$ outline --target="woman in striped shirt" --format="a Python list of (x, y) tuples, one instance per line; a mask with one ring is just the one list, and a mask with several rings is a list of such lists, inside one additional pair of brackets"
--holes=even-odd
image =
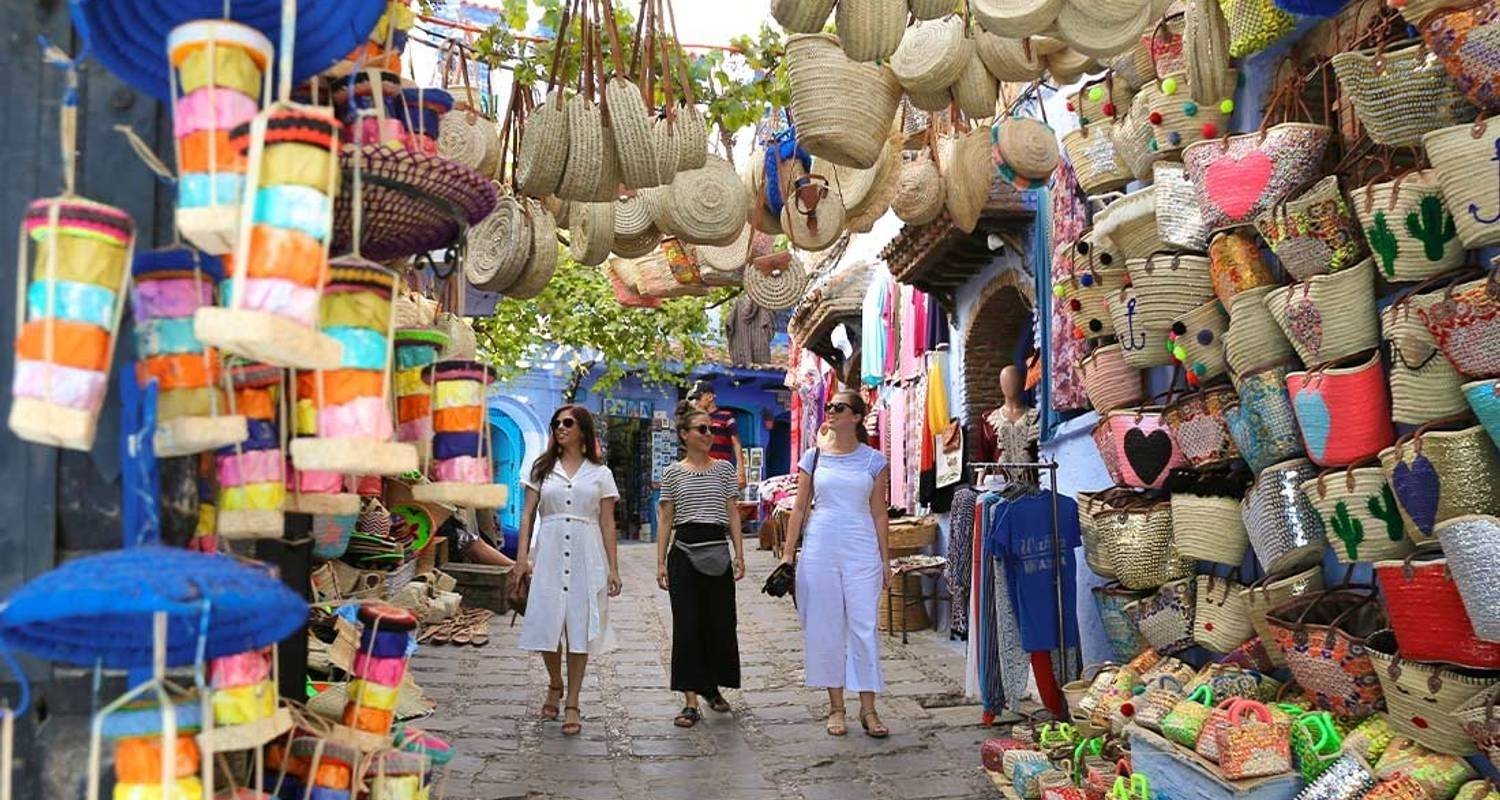
[(659, 529), (658, 544), (658, 584), (669, 592), (673, 617), (672, 690), (684, 692), (685, 706), (674, 722), (680, 727), (693, 727), (701, 718), (699, 695), (719, 714), (731, 710), (719, 689), (740, 687), (740, 675), (734, 583), (744, 576), (743, 544), (736, 502), (738, 495), (734, 465), (711, 458), (713, 435), (709, 414), (690, 407), (678, 415), (677, 432), (686, 449), (686, 456), (663, 471)]

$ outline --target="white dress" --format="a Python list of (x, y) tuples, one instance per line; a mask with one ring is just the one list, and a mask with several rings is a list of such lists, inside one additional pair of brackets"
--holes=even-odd
[(539, 493), (538, 516), (530, 549), (534, 571), (518, 646), (523, 650), (555, 652), (561, 643), (568, 652), (598, 654), (613, 647), (607, 619), (608, 585), (608, 564), (599, 517), (601, 500), (620, 496), (609, 468), (586, 460), (570, 478), (558, 464), (538, 488), (528, 477), (522, 485)]

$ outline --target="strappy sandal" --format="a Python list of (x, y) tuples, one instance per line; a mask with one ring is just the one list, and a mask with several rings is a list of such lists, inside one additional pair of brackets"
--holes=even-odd
[(559, 706), (555, 703), (546, 703), (546, 699), (550, 699), (551, 695), (555, 692), (560, 703), (564, 690), (564, 686), (558, 685), (548, 687), (548, 693), (547, 697), (541, 707), (540, 718), (545, 721), (555, 721), (559, 716), (560, 711)]
[(684, 706), (683, 710), (674, 718), (674, 725), (681, 728), (693, 728), (702, 718), (700, 710), (696, 707), (690, 706)]
[(577, 722), (565, 722), (560, 729), (563, 736), (576, 736), (582, 731), (581, 710), (578, 706), (565, 706), (563, 711), (573, 711), (579, 713), (580, 720)]
[(825, 724), (825, 729), (828, 734), (832, 736), (839, 737), (845, 736), (848, 731), (847, 725), (845, 721), (846, 716), (846, 712), (842, 711), (831, 711), (829, 714)]
[[(890, 732), (888, 728), (882, 724), (876, 711), (872, 710), (861, 713), (861, 723), (866, 735), (872, 738), (882, 739), (888, 737)], [(875, 724), (871, 725), (869, 720), (873, 717), (875, 720)]]
[(731, 711), (731, 706), (721, 694), (717, 693), (704, 698), (710, 709), (717, 713), (722, 714), (727, 713)]
[(434, 645), (442, 645), (449, 644), (453, 639), (460, 625), (464, 615), (461, 613), (440, 624), (434, 632), (429, 642)]
[(475, 638), (482, 636), (486, 644), (488, 640), (488, 624), (494, 613), (486, 609), (475, 609), (466, 619), (460, 622), (457, 630), (452, 637), (452, 643), (456, 645), (476, 645)]

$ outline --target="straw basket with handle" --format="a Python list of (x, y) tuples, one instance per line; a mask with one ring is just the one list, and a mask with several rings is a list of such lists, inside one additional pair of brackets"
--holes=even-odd
[(908, 8), (905, 0), (840, 0), (835, 11), (835, 25), (839, 35), (837, 40), (849, 59), (859, 62), (877, 62), (889, 59), (899, 48), (906, 28)]
[[(889, 67), (851, 60), (840, 48), (840, 38), (825, 34), (799, 34), (791, 37), (787, 44), (788, 74), (791, 92), (791, 110), (797, 122), (799, 144), (810, 153), (841, 165), (862, 168), (874, 167), (881, 154), (901, 96), (900, 83)], [(841, 14), (846, 5), (855, 5), (866, 0), (840, 4)]]
[(1441, 288), (1432, 289), (1444, 279), (1438, 278), (1415, 287), (1381, 312), (1382, 346), (1389, 358), (1388, 380), (1392, 399), (1392, 418), (1398, 423), (1420, 425), (1435, 419), (1460, 415), (1466, 411), (1462, 390), (1463, 380), (1451, 362), (1442, 355), (1431, 332), (1423, 322), (1420, 313), (1443, 301), (1445, 294)]
[(1457, 235), (1465, 248), (1472, 249), (1500, 243), (1500, 176), (1499, 171), (1474, 167), (1491, 160), (1500, 141), (1500, 127), (1482, 119), (1474, 123), (1440, 128), (1423, 135), (1422, 142), (1442, 190), (1442, 196), (1454, 213)]
[(1302, 484), (1301, 490), (1325, 521), (1327, 537), (1339, 562), (1348, 564), (1404, 557), (1412, 548), (1394, 493), (1377, 459), (1366, 459), (1343, 469), (1329, 470)]
[(1435, 171), (1429, 169), (1401, 173), (1391, 180), (1378, 180), (1354, 191), (1350, 199), (1383, 276), (1389, 282), (1408, 282), (1428, 279), (1458, 267), (1463, 263), (1465, 251), (1457, 236), (1454, 216), (1444, 200)]
[(1265, 296), (1266, 306), (1304, 363), (1314, 365), (1330, 363), (1379, 346), (1379, 328), (1375, 308), (1373, 260), (1367, 259), (1352, 268), (1325, 275), (1317, 275), (1302, 283), (1273, 290)]
[(1426, 45), (1413, 41), (1380, 44), (1375, 48), (1339, 53), (1333, 56), (1332, 65), (1344, 95), (1348, 97), (1363, 129), (1375, 143), (1394, 146), (1419, 146), (1423, 134), (1440, 127), (1471, 122), (1476, 110), (1468, 104), (1438, 60), (1430, 57)]

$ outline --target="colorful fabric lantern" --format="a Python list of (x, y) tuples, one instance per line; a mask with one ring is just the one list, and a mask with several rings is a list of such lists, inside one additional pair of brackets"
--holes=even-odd
[(432, 392), (432, 372), (428, 368), (435, 364), (441, 351), (448, 346), (449, 336), (438, 328), (402, 328), (395, 332), (394, 375), (394, 389), (396, 397), (397, 441), (414, 443), (424, 461), (430, 460), (433, 435), (431, 412)]
[(216, 463), (219, 487), (216, 516), (218, 534), (229, 539), (278, 538), (282, 535), (286, 474), (285, 458), (282, 448), (282, 394), (284, 390), (282, 369), (264, 364), (237, 365), (230, 370), (230, 412), (247, 418), (247, 436), (243, 441), (217, 451)]
[(405, 674), (412, 635), (418, 620), (408, 611), (383, 603), (373, 603), (362, 606), (358, 613), (363, 626), (358, 650), (353, 663), (352, 677), (341, 725), (336, 726), (333, 739), (350, 744), (373, 743), (375, 747), (386, 747), (390, 741), (394, 716), (395, 701)]
[(443, 361), (426, 368), (432, 387), (430, 404), (433, 436), (431, 453), (426, 472), (430, 482), (413, 487), (413, 498), (418, 501), (473, 507), (497, 508), (507, 504), (508, 487), (493, 482), (490, 435), (485, 412), (486, 397), (493, 378), (491, 370), (485, 365), (472, 361)]

